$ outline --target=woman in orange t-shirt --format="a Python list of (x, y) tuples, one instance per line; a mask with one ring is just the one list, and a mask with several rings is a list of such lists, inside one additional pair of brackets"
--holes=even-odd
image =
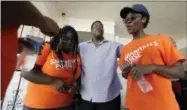
[(26, 95), (24, 99), (24, 110), (42, 110), (40, 109), (49, 110), (73, 110), (72, 101), (73, 96), (77, 86), (76, 81), (80, 76), (81, 69), (80, 68), (80, 57), (78, 54), (78, 35), (76, 31), (73, 27), (69, 26), (64, 26), (60, 31), (56, 37), (55, 37), (51, 40), (50, 44), (45, 44), (41, 52), (38, 56), (37, 59), (34, 69), (28, 72), (25, 72), (21, 73), (21, 76), (30, 81), (30, 82), (28, 86)]
[(149, 35), (144, 32), (144, 30), (147, 26), (149, 22), (150, 15), (146, 7), (142, 4), (135, 4), (131, 7), (125, 7), (121, 10), (120, 15), (127, 29), (128, 33), (132, 35), (133, 39), (132, 41), (122, 48), (119, 63), (119, 68), (123, 71), (123, 75), (127, 80), (127, 88), (125, 100), (125, 105), (126, 109), (131, 110), (180, 110), (179, 106), (177, 102), (171, 87), (172, 87), (170, 78), (175, 78), (186, 79), (186, 74), (185, 76), (183, 65), (182, 65), (185, 60), (184, 56), (175, 48), (174, 42), (171, 42), (171, 38), (165, 35), (160, 34), (156, 35)]

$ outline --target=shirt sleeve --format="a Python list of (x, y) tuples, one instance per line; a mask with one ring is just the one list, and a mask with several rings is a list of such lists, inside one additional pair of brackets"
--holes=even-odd
[(39, 65), (43, 65), (45, 63), (49, 53), (50, 53), (50, 45), (46, 43), (47, 44), (44, 44), (42, 49), (38, 56), (35, 64)]
[(174, 64), (179, 61), (182, 62), (186, 61), (185, 60), (184, 56), (181, 54), (177, 48), (175, 48), (170, 38), (166, 36), (162, 36), (162, 46), (163, 44), (162, 52), (163, 58), (166, 65), (170, 66)]
[(117, 57), (119, 58), (121, 54), (121, 50), (123, 46), (121, 43), (116, 42), (117, 48)]
[(75, 75), (75, 78), (78, 79), (80, 77), (81, 73), (81, 60), (80, 56), (77, 56), (77, 71)]
[(118, 65), (120, 65), (124, 63), (125, 54), (122, 47), (121, 48), (120, 52), (121, 50), (119, 60), (118, 62)]

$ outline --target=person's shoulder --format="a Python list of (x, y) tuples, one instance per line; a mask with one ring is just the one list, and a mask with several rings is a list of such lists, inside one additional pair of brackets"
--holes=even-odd
[(129, 44), (128, 44), (124, 46), (122, 46), (121, 51), (126, 51), (124, 50), (128, 49), (129, 45), (128, 47)]
[(112, 41), (108, 40), (109, 43), (115, 46), (123, 46), (123, 44), (119, 42), (115, 41)]
[(132, 40), (130, 41), (124, 45), (122, 46), (121, 51), (122, 53), (126, 53), (126, 51), (131, 50), (134, 46), (134, 41)]
[(84, 41), (80, 43), (79, 44), (79, 49), (80, 51), (84, 49), (86, 48), (84, 47), (88, 47), (90, 41)]
[(50, 43), (44, 43), (43, 46), (43, 48), (48, 49), (52, 48), (51, 47)]
[(50, 43), (44, 43), (42, 46), (42, 50), (45, 52), (49, 53), (51, 51), (51, 47)]
[(116, 41), (108, 41), (115, 44), (122, 44), (120, 42)]
[(158, 35), (154, 35), (154, 37), (160, 40), (166, 40), (171, 38), (167, 35), (163, 34), (156, 34)]
[(90, 40), (86, 41), (84, 41), (80, 43), (79, 42), (79, 46), (82, 46), (87, 45)]
[(156, 39), (160, 42), (163, 43), (167, 42), (171, 42), (172, 40), (170, 39), (173, 39), (169, 36), (164, 34), (160, 34), (156, 35)]
[(122, 47), (122, 49), (127, 48), (133, 45), (134, 41), (133, 43), (133, 40), (132, 40), (128, 42)]
[(49, 42), (45, 42), (43, 45), (47, 47), (50, 47), (50, 43)]

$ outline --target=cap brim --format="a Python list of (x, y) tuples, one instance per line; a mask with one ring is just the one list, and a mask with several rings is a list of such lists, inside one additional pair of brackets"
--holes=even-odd
[(122, 9), (120, 13), (121, 18), (126, 18), (127, 14), (130, 12), (136, 12), (136, 11), (129, 7), (126, 7)]

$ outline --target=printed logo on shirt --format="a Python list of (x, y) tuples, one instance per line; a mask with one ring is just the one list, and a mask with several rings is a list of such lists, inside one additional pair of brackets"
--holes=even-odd
[(75, 63), (76, 60), (75, 59), (73, 60), (63, 60), (55, 59), (51, 59), (50, 62), (51, 65), (55, 65), (56, 69), (60, 69), (67, 68), (65, 69), (69, 68), (72, 68)]
[(136, 49), (128, 53), (126, 54), (128, 55), (126, 55), (124, 60), (130, 63), (130, 64), (134, 64), (142, 57), (141, 52), (145, 49), (149, 47), (154, 47), (152, 46), (157, 47), (159, 46), (159, 43), (157, 41), (153, 41), (153, 42), (148, 43), (142, 46), (140, 46)]

